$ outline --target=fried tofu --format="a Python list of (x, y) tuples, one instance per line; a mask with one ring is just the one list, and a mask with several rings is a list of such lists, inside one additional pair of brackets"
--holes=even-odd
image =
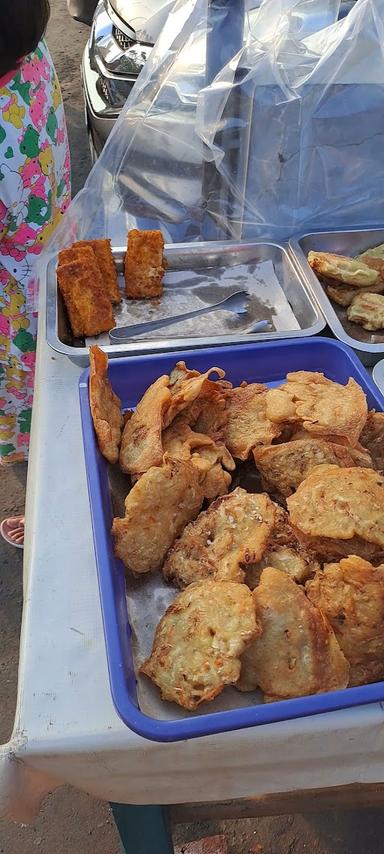
[(248, 646), (241, 659), (241, 676), (237, 687), (243, 691), (250, 691), (258, 687), (264, 692), (266, 701), (280, 700), (346, 688), (349, 680), (349, 664), (340, 648), (330, 624), (320, 610), (308, 600), (303, 589), (292, 580), (286, 572), (270, 567), (263, 569), (259, 586), (252, 592), (257, 620), (263, 632)]
[[(69, 247), (58, 252), (58, 266), (61, 267), (75, 261), (82, 261), (84, 265), (89, 264), (93, 267), (95, 263), (95, 255), (91, 247), (86, 244), (80, 245), (78, 242)], [(98, 282), (102, 288), (101, 278)]]
[(331, 253), (310, 251), (308, 255), (308, 262), (316, 274), (356, 288), (367, 288), (377, 282), (380, 277), (379, 272), (369, 267), (362, 261)]
[(302, 371), (287, 374), (287, 382), (280, 387), (271, 389), (267, 393), (266, 415), (274, 424), (291, 423), (306, 430), (310, 435), (319, 437), (331, 434), (346, 439), (350, 445), (356, 446), (367, 416), (367, 403), (364, 391), (351, 377), (346, 385), (341, 385), (326, 378), (322, 373)]
[(167, 264), (163, 255), (164, 247), (164, 241), (161, 231), (141, 231), (134, 229), (128, 233), (128, 242), (124, 265), (125, 285), (126, 296), (130, 299), (148, 299), (161, 297), (163, 290), (163, 279)]
[(78, 338), (95, 336), (103, 332), (107, 332), (114, 327), (114, 322), (111, 303), (102, 289), (101, 274), (94, 258), (93, 263), (76, 260), (59, 266), (57, 270), (58, 284), (65, 303), (74, 337)]
[(217, 499), (187, 527), (168, 553), (163, 568), (164, 577), (182, 588), (195, 581), (209, 577), (219, 580), (245, 581), (247, 567), (261, 560), (274, 529), (279, 508), (264, 494), (250, 494), (240, 487), (232, 492)]
[(380, 412), (370, 411), (360, 437), (361, 444), (367, 449), (372, 459), (374, 468), (379, 471), (384, 471), (384, 413)]
[(205, 580), (191, 585), (177, 596), (158, 625), (151, 655), (139, 671), (149, 677), (161, 690), (162, 699), (173, 702), (190, 711), (195, 710), (202, 702), (212, 700), (221, 693), (225, 686), (237, 683), (240, 672), (240, 657), (248, 645), (259, 633), (251, 593), (245, 585), (228, 582), (215, 582)]
[(100, 450), (104, 457), (112, 464), (118, 461), (123, 419), (121, 408), (121, 401), (113, 391), (108, 376), (108, 357), (98, 346), (91, 346), (90, 351), (90, 366), (89, 391), (90, 407), (94, 426)]
[(309, 600), (318, 607), (330, 622), (340, 646), (350, 665), (350, 686), (356, 686), (384, 679), (384, 565), (375, 567), (370, 563), (352, 554), (338, 563), (325, 565), (323, 571), (317, 573), (314, 579), (306, 583), (306, 590)]
[[(254, 449), (253, 453), (256, 465), (262, 476), (263, 488), (268, 492), (284, 497), (291, 495), (316, 465), (329, 464), (344, 467), (352, 467), (356, 464), (353, 454), (354, 450), (342, 445), (331, 443), (318, 438), (311, 438), (307, 433), (307, 438), (293, 439), (289, 442), (268, 447)], [(358, 457), (360, 465), (365, 458), (365, 454), (359, 453)], [(367, 459), (367, 467), (373, 467), (368, 454)]]
[(347, 316), (350, 321), (358, 324), (368, 331), (384, 330), (384, 295), (368, 292), (360, 292), (353, 300), (347, 310)]
[(384, 477), (372, 469), (358, 467), (352, 468), (339, 468), (333, 465), (322, 465), (316, 467), (300, 485), (295, 493), (286, 499), (291, 523), (300, 540), (322, 560), (335, 560), (353, 553), (368, 560), (381, 560), (384, 555)]
[(145, 472), (134, 485), (125, 500), (125, 517), (113, 519), (112, 533), (116, 556), (122, 560), (127, 569), (135, 573), (144, 573), (158, 569), (162, 566), (166, 553), (176, 539), (182, 532), (186, 524), (198, 515), (204, 499), (203, 479), (198, 469), (189, 461), (167, 460), (166, 456), (163, 465), (154, 467)]
[(120, 466), (124, 472), (136, 475), (144, 473), (150, 468), (161, 464), (164, 452), (162, 443), (163, 413), (171, 398), (168, 375), (162, 375), (147, 389), (130, 418), (125, 425), (122, 437), (120, 456)]
[(121, 300), (121, 295), (118, 283), (117, 271), (111, 247), (111, 241), (108, 239), (93, 239), (95, 240), (81, 241), (77, 242), (74, 247), (90, 247), (94, 253), (102, 278), (103, 289), (110, 300), (112, 304), (119, 304)]

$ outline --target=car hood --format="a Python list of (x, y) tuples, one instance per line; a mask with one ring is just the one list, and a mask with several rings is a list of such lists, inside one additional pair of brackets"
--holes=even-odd
[(164, 25), (168, 15), (174, 4), (175, 0), (110, 0), (110, 5), (120, 18), (124, 22), (128, 25), (135, 31), (137, 39), (144, 43), (154, 44)]

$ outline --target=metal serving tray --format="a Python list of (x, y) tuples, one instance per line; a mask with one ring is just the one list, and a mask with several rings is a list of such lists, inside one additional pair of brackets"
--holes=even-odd
[[(180, 283), (185, 280), (189, 271), (202, 280), (218, 269), (225, 272), (231, 267), (241, 264), (249, 266), (248, 277), (252, 277), (252, 266), (265, 261), (272, 261), (277, 278), (297, 320), (299, 328), (253, 334), (249, 333), (217, 334), (210, 337), (162, 337), (147, 339), (135, 339), (126, 344), (110, 345), (108, 336), (99, 336), (97, 341), (110, 357), (147, 353), (155, 353), (229, 344), (249, 343), (259, 341), (304, 337), (319, 333), (324, 328), (325, 323), (310, 283), (301, 280), (287, 248), (273, 243), (257, 243), (225, 241), (221, 242), (204, 242), (193, 244), (172, 244), (165, 247), (168, 269), (165, 279), (165, 289), (177, 286), (175, 272), (180, 271)], [(47, 342), (55, 351), (68, 356), (80, 365), (88, 364), (88, 348), (84, 339), (73, 339), (64, 304), (57, 286), (56, 269), (57, 263), (55, 257), (47, 265), (47, 303), (46, 330)], [(116, 247), (113, 251), (122, 287), (123, 283), (122, 274), (125, 249)], [(228, 286), (224, 287), (219, 276), (216, 291), (209, 300), (211, 305), (228, 294)], [(247, 287), (246, 281), (241, 281), (241, 288)], [(172, 325), (168, 334), (172, 335)], [(171, 281), (167, 282), (167, 274)]]
[(290, 248), (298, 266), (299, 273), (314, 292), (326, 319), (335, 336), (341, 341), (347, 344), (355, 350), (366, 365), (372, 365), (384, 355), (384, 331), (378, 334), (365, 330), (360, 326), (348, 320), (345, 308), (330, 301), (322, 284), (307, 262), (308, 251), (324, 251), (353, 257), (384, 242), (384, 228), (372, 230), (360, 229), (345, 231), (321, 232), (306, 234), (290, 241)]
[(373, 369), (372, 375), (374, 381), (382, 394), (384, 395), (384, 359), (376, 363)]

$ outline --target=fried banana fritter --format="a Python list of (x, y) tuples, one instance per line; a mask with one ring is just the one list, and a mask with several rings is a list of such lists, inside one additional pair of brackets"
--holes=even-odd
[(216, 582), (205, 580), (191, 585), (177, 596), (158, 625), (150, 658), (140, 667), (140, 672), (149, 677), (161, 689), (162, 699), (175, 702), (189, 711), (196, 709), (200, 703), (213, 699), (221, 693), (225, 686), (237, 683), (240, 672), (240, 657), (248, 645), (259, 633), (251, 592), (245, 585), (229, 582)]
[(262, 629), (261, 635), (253, 641), (243, 655), (241, 661), (241, 676), (237, 687), (245, 692), (259, 687), (264, 692), (266, 701), (278, 700), (342, 689), (348, 685), (349, 675), (349, 665), (340, 648), (330, 624), (320, 610), (308, 600), (303, 589), (292, 580), (286, 572), (269, 567), (263, 571), (259, 585), (253, 592), (257, 621)]
[(142, 474), (152, 466), (160, 465), (164, 454), (162, 439), (163, 419), (165, 410), (171, 399), (171, 394), (169, 390), (169, 375), (162, 375), (147, 389), (129, 420), (125, 425), (122, 437), (120, 456), (120, 465), (123, 471), (132, 474)]
[(209, 577), (219, 580), (243, 581), (248, 566), (256, 563), (262, 559), (276, 522), (276, 515), (280, 509), (264, 494), (250, 494), (240, 487), (229, 494), (222, 496), (212, 503), (208, 509), (200, 514), (196, 521), (188, 525), (168, 553), (163, 568), (164, 577), (182, 588), (194, 581)]
[[(285, 497), (291, 495), (316, 465), (330, 464), (342, 467), (352, 467), (356, 464), (352, 454), (355, 449), (350, 449), (346, 446), (328, 442), (318, 438), (311, 438), (307, 433), (307, 438), (292, 440), (290, 442), (253, 450), (255, 462), (262, 476), (263, 487), (268, 492)], [(360, 464), (368, 457), (367, 467), (372, 467), (368, 456), (360, 453), (358, 457)]]
[(121, 401), (113, 391), (108, 376), (108, 357), (98, 346), (91, 346), (90, 351), (90, 366), (89, 391), (90, 407), (94, 426), (100, 450), (104, 457), (112, 464), (118, 461), (123, 421), (121, 409)]
[(379, 560), (384, 553), (384, 477), (372, 469), (358, 467), (352, 468), (339, 468), (333, 465), (322, 465), (316, 467), (300, 485), (295, 493), (287, 498), (287, 503), (291, 524), (304, 544), (325, 560), (336, 560), (349, 554), (355, 554), (367, 559)]
[(142, 231), (133, 228), (128, 234), (128, 244), (124, 267), (126, 296), (130, 299), (149, 299), (161, 296), (163, 291), (163, 279), (167, 264), (163, 254), (164, 248), (164, 241), (161, 231), (156, 230)]
[(364, 392), (354, 379), (350, 378), (345, 386), (341, 385), (326, 378), (322, 373), (300, 371), (287, 374), (287, 382), (280, 387), (271, 389), (267, 392), (267, 417), (274, 423), (293, 423), (304, 428), (310, 435), (318, 436), (330, 434), (346, 438), (351, 446), (356, 445), (367, 417), (367, 404)]
[(338, 563), (325, 565), (323, 571), (317, 573), (314, 579), (306, 583), (306, 591), (310, 600), (319, 607), (330, 623), (342, 650), (350, 665), (350, 686), (359, 685), (384, 679), (384, 565), (374, 568), (372, 564), (352, 554)]
[(77, 242), (73, 247), (90, 247), (94, 253), (102, 277), (103, 289), (110, 300), (114, 304), (120, 303), (121, 299), (121, 295), (118, 283), (117, 271), (111, 247), (111, 241), (108, 239), (93, 239), (95, 240), (81, 241)]
[(73, 334), (76, 338), (85, 337), (92, 337), (112, 329), (114, 325), (111, 303), (102, 289), (101, 274), (94, 258), (92, 263), (77, 260), (61, 265), (57, 269), (58, 284), (66, 306)]
[(350, 321), (358, 324), (368, 331), (375, 331), (384, 329), (384, 295), (370, 292), (360, 292), (353, 300), (347, 310), (347, 316)]
[(384, 413), (380, 412), (370, 411), (369, 413), (360, 438), (361, 443), (368, 451), (372, 459), (374, 468), (379, 471), (384, 471)]
[(369, 288), (369, 286), (376, 283), (379, 277), (379, 273), (368, 266), (362, 261), (331, 253), (311, 251), (308, 255), (308, 262), (316, 274), (357, 288)]
[(143, 573), (160, 568), (168, 550), (183, 530), (186, 524), (196, 517), (203, 503), (204, 495), (201, 472), (189, 461), (168, 460), (165, 456), (163, 466), (154, 466), (144, 473), (134, 485), (125, 500), (125, 518), (114, 518), (112, 529), (116, 556), (122, 560), (126, 568), (136, 573)]

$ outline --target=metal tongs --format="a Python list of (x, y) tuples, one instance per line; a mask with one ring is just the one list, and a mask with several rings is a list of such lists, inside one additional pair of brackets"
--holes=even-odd
[[(248, 305), (250, 297), (247, 291), (238, 291), (221, 301), (215, 304), (174, 316), (127, 326), (116, 327), (109, 332), (110, 342), (117, 343), (124, 343), (134, 336), (157, 330), (211, 312), (221, 310), (231, 311), (239, 315), (246, 313), (248, 309)], [(250, 332), (258, 332), (263, 330), (269, 325), (266, 319), (255, 322)]]

